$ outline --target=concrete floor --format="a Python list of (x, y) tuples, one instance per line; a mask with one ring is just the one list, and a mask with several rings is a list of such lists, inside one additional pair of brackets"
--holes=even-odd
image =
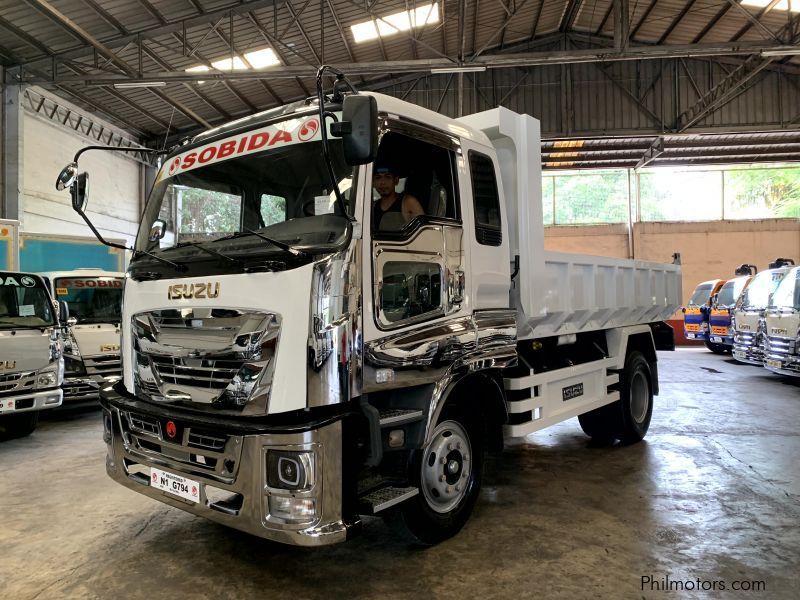
[[(661, 389), (647, 441), (631, 447), (592, 448), (574, 420), (514, 443), (501, 455), (491, 459), (483, 493), (472, 519), (458, 537), (432, 549), (418, 549), (398, 541), (382, 520), (368, 520), (362, 536), (342, 545), (314, 550), (287, 547), (254, 538), (157, 503), (114, 484), (105, 475), (101, 424), (96, 409), (45, 420), (30, 438), (0, 444), (0, 587), (3, 598), (211, 598), (521, 598), (800, 597), (800, 435), (800, 386), (755, 367), (748, 367), (697, 348), (660, 355)], [(764, 581), (767, 591), (746, 593), (659, 592), (641, 584), (643, 575), (653, 579), (722, 581), (729, 591), (733, 581)]]

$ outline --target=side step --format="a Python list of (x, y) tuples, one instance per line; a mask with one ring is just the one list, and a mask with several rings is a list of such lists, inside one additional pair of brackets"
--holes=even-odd
[(381, 427), (385, 427), (396, 426), (416, 421), (421, 420), (423, 416), (423, 411), (416, 409), (387, 409), (379, 412), (380, 416), (379, 422)]
[(359, 511), (363, 514), (376, 514), (411, 498), (415, 496), (419, 493), (419, 489), (415, 487), (396, 488), (394, 487), (385, 487), (371, 492), (360, 498), (361, 510)]

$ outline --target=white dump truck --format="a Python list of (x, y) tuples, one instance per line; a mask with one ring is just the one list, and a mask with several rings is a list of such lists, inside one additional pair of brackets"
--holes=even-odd
[(61, 331), (56, 306), (60, 308), (62, 317), (66, 317), (66, 306), (54, 304), (41, 276), (30, 273), (0, 271), (0, 439), (28, 436), (36, 428), (40, 411), (57, 407), (62, 403), (63, 360), (61, 356)]
[(765, 332), (764, 365), (768, 370), (781, 374), (800, 378), (800, 267), (793, 267), (785, 275), (772, 295), (768, 306), (765, 312)]
[(765, 313), (772, 295), (786, 274), (795, 263), (790, 259), (779, 258), (770, 264), (768, 269), (757, 274), (746, 288), (737, 302), (732, 314), (733, 345), (732, 354), (734, 359), (740, 362), (763, 366), (764, 358), (765, 330)]
[(124, 281), (124, 273), (88, 268), (83, 269), (42, 273), (54, 298), (67, 303), (70, 317), (67, 324), (64, 347), (65, 379), (63, 386), (65, 405), (98, 400), (100, 388), (121, 380), (120, 352), (120, 333), (122, 294)]
[[(454, 535), (466, 521), (479, 495), (485, 451), (502, 449), (505, 436), (520, 437), (577, 416), (585, 433), (601, 441), (637, 442), (647, 433), (658, 385), (656, 348), (674, 348), (673, 331), (662, 322), (681, 305), (680, 266), (544, 251), (539, 122), (502, 108), (455, 120), (389, 96), (354, 92), (342, 77), (324, 101), (319, 77), (317, 98), (250, 116), (192, 137), (166, 155), (144, 212), (125, 285), (122, 326), (123, 382), (102, 391), (108, 474), (120, 484), (164, 503), (262, 537), (290, 544), (313, 546), (340, 542), (358, 530), (363, 515), (396, 515), (390, 520), (427, 545)], [(70, 188), (76, 210), (85, 216), (87, 174), (78, 172), (77, 158), (60, 174), (58, 188)]]

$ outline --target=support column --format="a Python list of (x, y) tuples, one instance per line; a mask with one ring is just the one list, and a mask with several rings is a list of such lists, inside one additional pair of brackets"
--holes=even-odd
[(22, 88), (18, 85), (3, 85), (2, 90), (2, 108), (0, 108), (0, 218), (19, 220), (23, 212), (23, 122), (24, 112), (21, 105), (22, 97)]

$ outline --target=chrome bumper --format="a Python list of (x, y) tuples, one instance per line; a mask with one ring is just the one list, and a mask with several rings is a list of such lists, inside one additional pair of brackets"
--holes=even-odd
[(752, 333), (746, 333), (737, 331), (734, 335), (734, 341), (732, 351), (732, 355), (735, 360), (745, 363), (759, 366), (763, 366), (764, 354), (763, 348), (755, 342), (756, 335)]
[[(26, 394), (21, 394), (12, 396), (0, 397), (0, 414), (6, 415), (58, 407), (62, 403), (63, 397), (62, 389), (57, 388)], [(17, 408), (18, 405), (23, 408)]]
[[(183, 433), (175, 435), (176, 443), (169, 442), (163, 431), (167, 419), (144, 414), (107, 400), (117, 393), (103, 391), (104, 438), (107, 445), (106, 469), (110, 477), (125, 487), (177, 508), (260, 537), (283, 543), (301, 546), (319, 546), (345, 541), (348, 529), (342, 514), (342, 422), (338, 420), (309, 431), (229, 435), (221, 431), (211, 431), (204, 425), (202, 430), (187, 422), (179, 425)], [(271, 450), (313, 450), (315, 458), (314, 483), (309, 491), (289, 493), (271, 489), (267, 484), (267, 452)], [(314, 499), (317, 515), (305, 523), (289, 523), (270, 515), (269, 496), (288, 496)], [(186, 500), (150, 486), (151, 466), (199, 482), (199, 502)]]
[(796, 377), (800, 376), (800, 346), (795, 339), (772, 336), (766, 337), (765, 352), (763, 359), (763, 364), (765, 368), (773, 372)]

